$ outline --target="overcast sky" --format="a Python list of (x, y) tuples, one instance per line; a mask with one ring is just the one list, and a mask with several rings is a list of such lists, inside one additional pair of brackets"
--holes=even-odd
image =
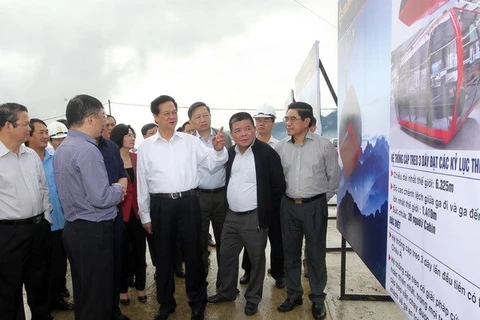
[[(130, 123), (139, 131), (141, 125), (152, 120), (148, 105), (159, 94), (169, 94), (179, 102), (179, 125), (187, 120), (186, 110), (194, 101), (205, 101), (212, 109), (212, 123), (217, 126), (226, 125), (230, 115), (239, 110), (254, 108), (263, 103), (269, 103), (283, 110), (289, 90), (294, 88), (295, 77), (315, 40), (320, 40), (320, 56), (335, 87), (337, 83), (337, 29), (324, 20), (336, 25), (337, 17), (337, 1), (321, 0), (211, 0), (135, 1), (106, 0), (88, 1), (20, 1), (0, 0), (0, 75), (0, 102), (15, 101), (28, 106), (31, 117), (40, 117), (50, 122), (51, 117), (63, 115), (68, 100), (77, 94), (86, 93), (96, 97), (104, 103), (109, 100), (133, 105), (127, 106), (112, 103), (112, 112), (119, 122)], [(322, 102), (323, 107), (333, 107), (333, 101), (327, 89), (323, 85)]]

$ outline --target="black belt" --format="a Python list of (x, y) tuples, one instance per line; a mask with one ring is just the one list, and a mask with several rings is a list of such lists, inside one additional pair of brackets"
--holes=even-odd
[(160, 198), (177, 199), (186, 197), (190, 196), (195, 195), (195, 190), (194, 189), (190, 190), (181, 192), (165, 193), (151, 193), (150, 196), (156, 198)]
[(252, 210), (241, 212), (236, 212), (232, 210), (229, 210), (235, 214), (240, 215), (245, 215), (253, 212), (257, 210), (258, 209), (254, 209)]
[(0, 225), (19, 225), (34, 224), (38, 224), (42, 222), (44, 218), (44, 213), (41, 213), (41, 214), (28, 218), (24, 219), (8, 220), (0, 220)]
[(219, 187), (221, 188), (209, 189), (204, 189), (198, 188), (196, 189), (198, 192), (205, 193), (215, 194), (223, 191), (227, 188), (223, 187)]
[(325, 196), (325, 193), (324, 193), (308, 198), (291, 198), (287, 196), (285, 197), (296, 204), (302, 204), (314, 201), (321, 198), (321, 197)]

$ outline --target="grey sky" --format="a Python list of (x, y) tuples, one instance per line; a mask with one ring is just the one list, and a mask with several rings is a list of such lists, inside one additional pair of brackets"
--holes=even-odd
[[(336, 38), (336, 30), (292, 0), (235, 1), (231, 0), (149, 1), (20, 1), (0, 0), (0, 18), (3, 26), (0, 30), (0, 101), (14, 101), (24, 104), (29, 108), (31, 116), (46, 118), (63, 114), (68, 99), (77, 94), (86, 93), (95, 96), (105, 103), (107, 99), (147, 104), (158, 94), (173, 94), (173, 90), (152, 74), (161, 75), (162, 79), (169, 78), (172, 85), (188, 84), (188, 77), (196, 80), (188, 86), (198, 86), (199, 80), (208, 78), (210, 72), (217, 82), (207, 79), (210, 84), (192, 96), (184, 97), (185, 105), (192, 103), (188, 100), (205, 100), (204, 93), (210, 89), (217, 91), (231, 82), (237, 87), (237, 93), (245, 92), (239, 86), (217, 70), (215, 62), (216, 58), (244, 70), (252, 69), (253, 81), (259, 81), (259, 86), (266, 86), (263, 76), (283, 68), (278, 62), (268, 68), (258, 61), (250, 65), (249, 56), (258, 58), (262, 53), (255, 50), (244, 52), (240, 58), (222, 48), (235, 49), (230, 41), (239, 41), (242, 45), (237, 50), (244, 50), (253, 43), (247, 38), (263, 33), (252, 28), (268, 27), (273, 38), (276, 29), (264, 21), (272, 21), (279, 24), (278, 30), (295, 30), (304, 16), (318, 26), (317, 30), (303, 30), (311, 33), (303, 47), (297, 48), (295, 61), (283, 60), (285, 64), (295, 64), (290, 68), (298, 71), (313, 42), (322, 35), (322, 27)], [(306, 1), (300, 1), (334, 23), (336, 20), (336, 1)], [(283, 55), (277, 48), (288, 48), (292, 36), (288, 35), (283, 44), (276, 44), (271, 55)], [(266, 98), (248, 88), (251, 97), (258, 97), (258, 101), (252, 102), (253, 107), (263, 102)], [(285, 101), (288, 88), (278, 88), (279, 101)], [(239, 100), (239, 104), (231, 104), (228, 108), (238, 108), (246, 103)], [(290, 75), (292, 89), (295, 74)], [(335, 13), (320, 12), (326, 8)], [(261, 44), (251, 46), (263, 50)], [(183, 87), (181, 92), (189, 91), (189, 87)], [(268, 43), (268, 31), (263, 42)], [(212, 61), (206, 61), (205, 57), (213, 57)], [(181, 69), (186, 65), (190, 66), (188, 70)], [(336, 68), (326, 67), (336, 73)], [(286, 17), (278, 21), (274, 17)]]

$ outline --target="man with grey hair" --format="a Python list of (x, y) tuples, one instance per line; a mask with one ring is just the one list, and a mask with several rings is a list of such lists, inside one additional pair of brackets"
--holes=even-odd
[(31, 129), (29, 125), (30, 121), (27, 108), (17, 103), (0, 104), (0, 255), (0, 319), (5, 320), (25, 319), (22, 291), (22, 286), (25, 285), (27, 299), (33, 319), (52, 319), (50, 312), (49, 282), (50, 232), (50, 217), (51, 207), (45, 174), (40, 159), (36, 153), (22, 144), (29, 139)]

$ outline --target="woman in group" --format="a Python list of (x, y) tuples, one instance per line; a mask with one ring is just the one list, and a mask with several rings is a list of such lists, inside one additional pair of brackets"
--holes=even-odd
[(129, 261), (133, 261), (133, 270), (135, 278), (135, 285), (138, 300), (143, 303), (147, 302), (147, 297), (144, 291), (146, 282), (146, 233), (139, 218), (138, 211), (136, 180), (136, 164), (137, 156), (133, 151), (136, 137), (134, 129), (128, 125), (123, 124), (119, 124), (113, 128), (110, 139), (119, 146), (122, 159), (128, 178), (128, 182), (127, 193), (122, 204), (122, 209), (125, 225), (123, 241), (124, 245), (123, 250), (123, 261), (120, 292), (120, 302), (124, 305), (128, 305), (130, 301), (127, 282)]

